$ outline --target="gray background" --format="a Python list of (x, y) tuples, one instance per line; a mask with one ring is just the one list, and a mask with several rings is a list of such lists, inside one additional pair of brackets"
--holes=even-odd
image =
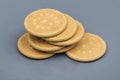
[[(120, 80), (120, 36), (119, 38), (120, 30), (120, 0), (0, 0), (0, 80), (79, 80)], [(83, 24), (87, 32), (89, 32), (97, 34), (104, 38), (104, 39), (107, 43), (108, 47), (106, 54), (103, 58), (97, 61), (89, 63), (83, 63), (74, 61), (68, 58), (63, 54), (55, 55), (54, 57), (44, 60), (32, 60), (25, 57), (20, 54), (17, 50), (16, 44), (18, 39), (25, 31), (23, 24), (24, 19), (27, 14), (35, 10), (39, 9), (42, 8), (54, 8), (59, 10), (72, 16)]]

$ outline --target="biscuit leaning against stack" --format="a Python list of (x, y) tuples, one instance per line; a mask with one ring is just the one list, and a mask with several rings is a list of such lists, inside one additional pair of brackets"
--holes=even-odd
[[(99, 58), (105, 53), (106, 47), (105, 42), (99, 37), (97, 37), (89, 33), (85, 33), (85, 31), (83, 25), (79, 22), (77, 21), (69, 15), (53, 9), (41, 9), (31, 13), (25, 18), (24, 25), (27, 32), (28, 33), (23, 34), (18, 41), (18, 48), (19, 50), (24, 56), (35, 59), (44, 59), (53, 56), (54, 54), (66, 52), (66, 55), (70, 57), (72, 59), (79, 61), (91, 61)], [(90, 44), (93, 43), (92, 41), (87, 42), (89, 41), (87, 40), (91, 39), (93, 38), (96, 42), (97, 39), (99, 41), (95, 44), (104, 44), (100, 46), (96, 45), (96, 47)], [(88, 48), (83, 50), (82, 52), (81, 46), (85, 45), (84, 44), (91, 47)], [(98, 49), (99, 52), (101, 49), (101, 52), (97, 54), (96, 55)], [(87, 37), (86, 39), (86, 36), (90, 36), (91, 37)], [(83, 54), (83, 53), (85, 53), (84, 57)], [(92, 49), (94, 48), (95, 50)], [(102, 50), (101, 48), (102, 46)], [(85, 38), (85, 41), (84, 39)], [(84, 52), (85, 51), (87, 52)]]

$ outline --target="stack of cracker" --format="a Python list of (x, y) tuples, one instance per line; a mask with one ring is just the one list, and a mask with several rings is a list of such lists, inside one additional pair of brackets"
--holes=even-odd
[(24, 56), (35, 59), (44, 59), (52, 56), (59, 53), (66, 53), (66, 55), (75, 60), (80, 61), (92, 61), (97, 59), (103, 56), (105, 52), (106, 48), (106, 45), (103, 39), (98, 36), (94, 34), (89, 33), (85, 33), (85, 31), (83, 25), (78, 21), (73, 18), (69, 15), (53, 9), (41, 9), (31, 13), (25, 18), (24, 25), (27, 32), (21, 36), (19, 40), (18, 41), (18, 48), (19, 50)]

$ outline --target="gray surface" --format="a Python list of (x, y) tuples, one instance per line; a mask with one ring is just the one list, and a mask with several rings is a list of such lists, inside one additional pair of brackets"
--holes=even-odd
[[(0, 80), (79, 80), (120, 80), (120, 37), (118, 37), (120, 33), (120, 0), (0, 0)], [(26, 58), (20, 54), (17, 50), (16, 45), (18, 39), (25, 31), (23, 27), (23, 22), (26, 15), (32, 11), (33, 11), (40, 8), (54, 8), (66, 13), (70, 14), (72, 16), (76, 19), (82, 22), (87, 32), (89, 32), (97, 34), (104, 38), (105, 41), (107, 42), (108, 46), (107, 54), (101, 59), (97, 61), (90, 63), (82, 63), (74, 61), (68, 58), (63, 54), (59, 55), (57, 55), (49, 59), (43, 60), (33, 60)]]

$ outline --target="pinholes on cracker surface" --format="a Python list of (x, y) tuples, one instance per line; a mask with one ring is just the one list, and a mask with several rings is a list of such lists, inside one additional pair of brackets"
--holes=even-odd
[(17, 44), (18, 50), (25, 56), (34, 59), (43, 59), (48, 58), (56, 54), (60, 53), (64, 53), (70, 58), (77, 61), (84, 62), (88, 62), (96, 60), (100, 58), (105, 54), (106, 48), (106, 44), (104, 40), (100, 37), (94, 34), (89, 33), (85, 33), (85, 30), (83, 25), (78, 21), (73, 18), (69, 15), (61, 12), (57, 10), (51, 9), (42, 9), (34, 11), (26, 16), (25, 20), (24, 21), (24, 25), (27, 32), (20, 37)]
[(92, 61), (98, 59), (104, 55), (106, 50), (106, 45), (103, 39), (100, 37), (94, 34), (89, 33), (85, 33), (83, 37), (76, 46), (72, 49), (66, 52), (67, 56), (68, 56), (73, 59), (79, 61), (86, 61), (84, 62)]
[(60, 12), (56, 10), (50, 9), (40, 9), (42, 10), (38, 10), (31, 13), (25, 18), (24, 24), (27, 31), (33, 35), (40, 37), (49, 37), (54, 36), (62, 32), (66, 27), (66, 22), (67, 24), (65, 16)]
[(67, 23), (66, 28), (62, 33), (56, 36), (48, 38), (44, 38), (45, 40), (50, 41), (54, 41), (55, 42), (60, 41), (64, 41), (70, 38), (74, 35), (77, 30), (77, 25), (74, 19), (71, 19), (73, 18), (68, 15), (65, 15), (66, 19), (67, 19)]

